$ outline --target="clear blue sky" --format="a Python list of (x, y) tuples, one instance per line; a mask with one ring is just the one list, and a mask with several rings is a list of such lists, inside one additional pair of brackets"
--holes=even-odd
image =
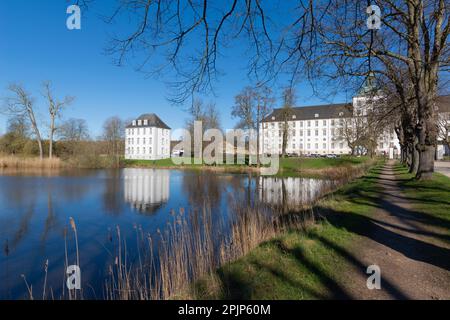
[[(103, 122), (106, 118), (116, 115), (124, 119), (136, 117), (143, 113), (152, 112), (156, 113), (173, 129), (182, 127), (187, 116), (182, 107), (172, 105), (167, 101), (168, 91), (163, 79), (154, 79), (134, 70), (132, 63), (119, 68), (113, 64), (113, 58), (104, 54), (104, 50), (108, 43), (109, 37), (115, 30), (129, 27), (125, 21), (112, 26), (100, 19), (98, 14), (117, 1), (97, 0), (82, 17), (82, 29), (70, 31), (66, 28), (66, 6), (76, 1), (56, 0), (0, 0), (0, 97), (5, 96), (7, 85), (12, 82), (21, 83), (37, 97), (38, 117), (43, 121), (47, 120), (46, 106), (43, 98), (41, 85), (44, 80), (52, 80), (57, 96), (72, 95), (76, 97), (76, 102), (64, 113), (64, 118), (83, 118), (87, 120), (92, 137), (100, 135)], [(224, 128), (232, 128), (237, 121), (229, 116), (235, 95), (245, 86), (249, 84), (245, 67), (247, 59), (242, 59), (242, 44), (237, 43), (226, 52), (220, 63), (226, 67), (225, 73), (215, 85), (217, 95), (211, 98), (219, 107)], [(312, 96), (308, 86), (300, 84), (297, 89), (298, 96), (297, 105), (321, 104), (325, 102)], [(0, 133), (5, 133), (6, 117), (0, 114)], [(341, 102), (347, 99), (343, 96), (336, 96), (333, 102)]]

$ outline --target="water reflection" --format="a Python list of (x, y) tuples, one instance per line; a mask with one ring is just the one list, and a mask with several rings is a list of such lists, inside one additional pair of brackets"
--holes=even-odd
[(290, 177), (281, 178), (277, 177), (260, 177), (259, 180), (260, 185), (259, 192), (259, 197), (261, 201), (267, 204), (278, 206), (282, 206), (289, 205), (290, 207), (307, 205), (311, 203), (321, 195), (326, 190), (332, 186), (333, 182), (329, 180), (311, 179), (306, 178)]
[[(281, 212), (284, 208), (284, 204), (299, 205), (313, 201), (328, 186), (329, 182), (321, 180), (294, 178), (261, 177), (253, 174), (234, 174), (207, 172), (127, 168), (122, 170), (12, 171), (0, 171), (0, 298), (27, 298), (27, 290), (20, 275), (24, 274), (37, 292), (42, 288), (45, 262), (49, 258), (48, 286), (53, 288), (56, 298), (60, 293), (65, 257), (65, 245), (64, 230), (70, 217), (74, 218), (77, 224), (84, 282), (96, 288), (97, 294), (101, 296), (102, 286), (109, 264), (113, 263), (115, 246), (108, 237), (108, 231), (120, 227), (130, 258), (136, 255), (136, 229), (132, 226), (137, 225), (147, 234), (156, 237), (160, 229), (163, 234), (167, 228), (167, 223), (173, 221), (172, 210), (177, 212), (181, 207), (187, 216), (202, 216), (200, 209), (207, 207), (211, 212), (209, 221), (213, 236), (211, 241), (220, 244), (230, 230), (230, 223), (236, 220), (236, 206), (244, 211), (260, 204), (272, 211)], [(73, 239), (69, 238), (69, 261), (74, 261)]]
[(153, 214), (164, 204), (168, 202), (170, 194), (170, 170), (139, 169), (135, 168), (127, 168), (123, 170), (124, 195), (125, 201), (140, 212), (146, 214)]

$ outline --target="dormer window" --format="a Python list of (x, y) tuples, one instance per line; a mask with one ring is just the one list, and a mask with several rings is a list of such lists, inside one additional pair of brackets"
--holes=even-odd
[(270, 118), (273, 120), (275, 120), (275, 117), (273, 116)]
[(134, 126), (136, 125), (136, 121), (134, 119), (132, 122), (133, 127)]
[(318, 118), (319, 116), (320, 115), (316, 113), (315, 116), (315, 118)]
[(139, 126), (142, 125), (142, 121), (140, 120), (138, 120), (138, 124)]
[(148, 125), (148, 120), (146, 119), (145, 118), (144, 123), (145, 126)]
[(292, 119), (296, 119), (296, 115), (292, 115)]
[(343, 112), (341, 112), (340, 111), (339, 116), (343, 116)]

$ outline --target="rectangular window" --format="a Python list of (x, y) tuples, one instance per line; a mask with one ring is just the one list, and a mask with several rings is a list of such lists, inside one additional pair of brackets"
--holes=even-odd
[(325, 132), (328, 130), (324, 129), (323, 130), (323, 134), (324, 136), (328, 133)]
[(319, 124), (319, 121), (316, 120), (315, 123), (316, 128)]
[(308, 121), (307, 123), (309, 128), (311, 125), (311, 121)]
[(318, 147), (318, 143), (315, 144), (315, 148), (316, 150), (320, 147)]
[(326, 126), (326, 120), (323, 120), (323, 125)]
[(326, 149), (326, 143), (323, 144), (323, 149)]
[(315, 136), (318, 136), (319, 134), (319, 130), (316, 129), (315, 132)]
[(307, 136), (310, 136), (311, 135), (311, 131), (309, 130), (307, 130)]

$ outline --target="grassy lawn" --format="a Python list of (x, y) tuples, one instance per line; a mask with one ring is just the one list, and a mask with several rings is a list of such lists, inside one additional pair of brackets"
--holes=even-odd
[(304, 231), (291, 231), (261, 245), (245, 256), (219, 269), (216, 274), (203, 279), (196, 284), (197, 299), (312, 299), (345, 298), (349, 296), (339, 285), (342, 275), (356, 266), (351, 256), (351, 246), (358, 241), (359, 236), (349, 230), (366, 227), (364, 215), (369, 215), (376, 209), (377, 187), (374, 179), (379, 173), (379, 165), (370, 171), (367, 175), (345, 186), (319, 203), (319, 210), (329, 217), (313, 224)]
[(413, 206), (415, 210), (422, 213), (429, 219), (431, 224), (437, 224), (441, 227), (445, 227), (450, 235), (450, 178), (447, 177), (439, 173), (434, 173), (432, 179), (427, 181), (415, 181), (413, 175), (408, 173), (408, 169), (399, 164), (395, 168), (396, 175), (401, 180), (400, 184), (405, 195), (413, 200)]
[(343, 156), (334, 159), (332, 158), (282, 158), (280, 162), (280, 167), (287, 170), (303, 169), (321, 169), (330, 167), (343, 166), (348, 166), (361, 164), (367, 161), (370, 158), (366, 157)]

